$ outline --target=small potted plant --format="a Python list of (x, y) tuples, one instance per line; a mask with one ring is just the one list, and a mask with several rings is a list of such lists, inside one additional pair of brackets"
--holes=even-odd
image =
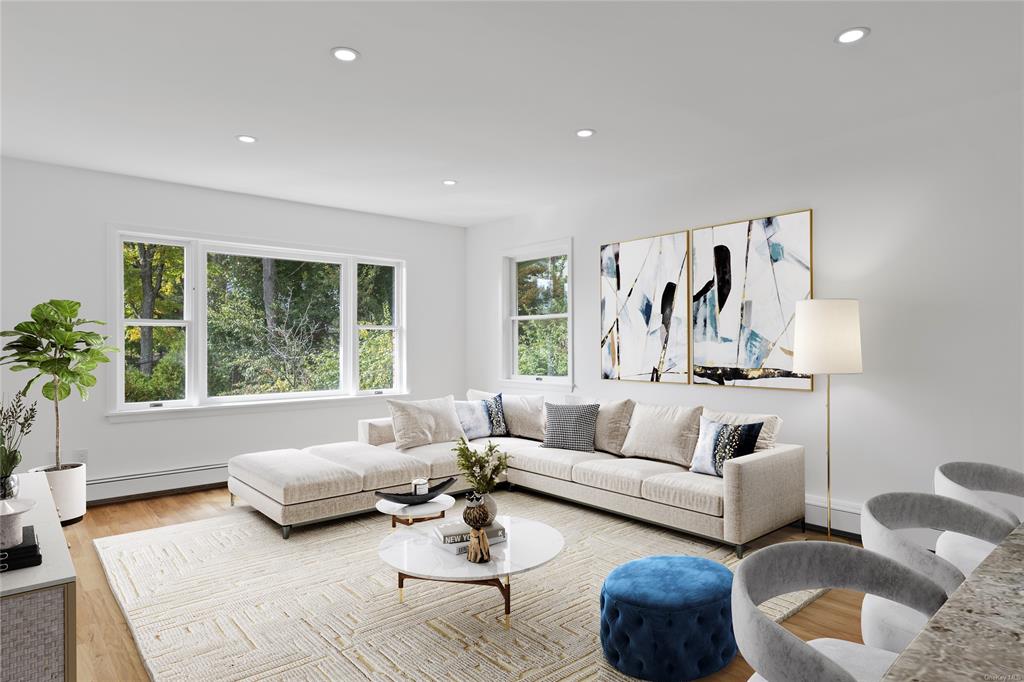
[(80, 326), (105, 323), (78, 317), (80, 302), (55, 299), (31, 308), (31, 319), (15, 325), (13, 330), (0, 332), (0, 336), (16, 337), (2, 348), (6, 355), (0, 356), (0, 365), (7, 364), (14, 372), (30, 370), (37, 372), (20, 392), (24, 396), (35, 382), (42, 378), (41, 390), (43, 397), (53, 403), (55, 423), (55, 464), (31, 469), (45, 472), (60, 519), (65, 524), (79, 520), (86, 512), (86, 466), (80, 462), (64, 462), (61, 457), (60, 402), (70, 396), (73, 386), (83, 400), (87, 399), (89, 389), (96, 384), (95, 370), (99, 364), (109, 362), (108, 353), (117, 349), (105, 344), (107, 337), (95, 332), (81, 330)]
[(18, 392), (10, 402), (0, 403), (0, 499), (11, 499), (17, 497), (19, 485), (17, 477), (13, 472), (23, 459), (20, 450), (22, 439), (30, 433), (36, 416), (36, 403), (26, 406), (23, 395)]
[(457, 463), (465, 478), (473, 488), (467, 495), (467, 508), (464, 514), (464, 519), (469, 526), (484, 527), (490, 525), (496, 516), (497, 505), (491, 494), (495, 488), (501, 475), (508, 469), (508, 455), (500, 451), (497, 444), (489, 442), (482, 452), (470, 447), (464, 436), (453, 450), (457, 456)]

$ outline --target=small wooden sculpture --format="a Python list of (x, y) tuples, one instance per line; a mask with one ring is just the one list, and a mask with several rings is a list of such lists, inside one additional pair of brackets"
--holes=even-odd
[(467, 551), (467, 560), (473, 563), (485, 563), (490, 561), (490, 553), (489, 542), (485, 530), (478, 528), (472, 528), (470, 534), (470, 539)]

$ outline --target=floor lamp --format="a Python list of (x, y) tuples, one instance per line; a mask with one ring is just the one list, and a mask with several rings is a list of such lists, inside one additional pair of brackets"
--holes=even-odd
[(846, 299), (809, 299), (796, 302), (793, 371), (803, 374), (826, 374), (826, 445), (827, 467), (827, 538), (831, 541), (831, 402), (830, 397), (831, 375), (836, 374), (857, 374), (862, 372), (859, 301)]

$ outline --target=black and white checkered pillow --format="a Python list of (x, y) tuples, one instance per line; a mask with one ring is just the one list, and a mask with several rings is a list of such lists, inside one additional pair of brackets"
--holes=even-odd
[(570, 405), (545, 403), (546, 425), (543, 447), (589, 452), (593, 452), (598, 413), (600, 406), (596, 404)]

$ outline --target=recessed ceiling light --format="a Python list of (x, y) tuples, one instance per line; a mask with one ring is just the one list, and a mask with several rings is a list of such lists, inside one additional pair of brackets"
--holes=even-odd
[(581, 129), (576, 132), (576, 136), (580, 138), (587, 138), (592, 137), (596, 132), (592, 129)]
[(257, 142), (257, 138), (253, 136), (249, 135), (239, 135), (235, 138), (240, 142), (250, 144)]
[(857, 42), (868, 36), (871, 30), (867, 27), (854, 27), (845, 30), (838, 34), (835, 40), (841, 44), (849, 44)]
[(359, 58), (360, 54), (354, 49), (347, 47), (336, 47), (332, 49), (333, 56), (338, 60), (345, 62), (352, 62)]
[(457, 183), (457, 181), (453, 179), (446, 179), (442, 181), (442, 184), (446, 186), (455, 186)]

